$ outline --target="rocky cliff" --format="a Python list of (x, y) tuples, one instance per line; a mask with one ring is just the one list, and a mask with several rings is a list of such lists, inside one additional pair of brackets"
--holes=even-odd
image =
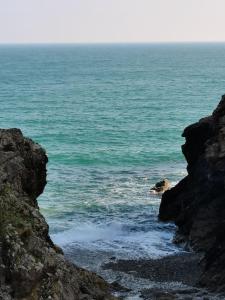
[(60, 300), (89, 299), (113, 299), (109, 293), (109, 287), (105, 281), (96, 275), (92, 273), (79, 268), (67, 262), (64, 257), (61, 249), (54, 245), (49, 236), (47, 223), (40, 213), (36, 198), (43, 192), (46, 182), (46, 170), (47, 156), (42, 148), (31, 140), (24, 137), (19, 129), (11, 129), (9, 130), (0, 130), (0, 299), (8, 300), (13, 299), (33, 300), (48, 299)]
[(202, 119), (198, 122), (186, 128), (183, 133), (186, 141), (182, 148), (183, 153), (188, 163), (187, 167), (188, 175), (173, 188), (163, 194), (159, 214), (159, 218), (163, 221), (174, 221), (178, 227), (178, 231), (175, 239), (177, 242), (186, 241), (191, 248), (204, 254), (204, 259), (200, 262), (204, 265), (204, 270), (199, 281), (200, 285), (216, 290), (225, 291), (225, 96), (223, 96), (218, 106), (211, 116)]

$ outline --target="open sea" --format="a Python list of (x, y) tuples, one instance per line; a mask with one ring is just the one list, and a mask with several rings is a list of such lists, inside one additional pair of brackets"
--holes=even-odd
[(160, 197), (149, 194), (149, 189), (160, 179), (167, 178), (174, 184), (186, 175), (186, 164), (181, 152), (181, 145), (184, 141), (181, 135), (184, 127), (211, 113), (225, 91), (225, 44), (141, 44), (133, 45), (0, 45), (0, 128), (20, 127), (24, 134), (38, 142), (46, 149), (49, 158), (48, 171), (48, 182), (44, 194), (39, 197), (39, 205), (50, 226), (51, 236), (77, 264), (100, 272), (101, 263), (112, 257), (121, 258), (138, 258), (163, 256), (181, 250), (172, 244), (174, 226), (170, 224), (160, 224), (157, 219)]

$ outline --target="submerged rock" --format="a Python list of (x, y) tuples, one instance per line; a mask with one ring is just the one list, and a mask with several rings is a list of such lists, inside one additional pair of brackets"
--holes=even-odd
[(65, 260), (62, 250), (51, 241), (48, 231), (48, 226), (38, 207), (37, 198), (43, 191), (46, 183), (46, 165), (48, 160), (44, 150), (30, 139), (23, 137), (21, 131), (17, 129), (2, 130), (0, 132), (0, 299), (8, 300), (13, 299), (33, 300), (46, 299), (63, 300), (86, 299), (113, 299), (109, 292), (110, 287), (104, 280), (95, 274), (77, 267)]
[(187, 170), (189, 174), (174, 187), (163, 194), (159, 212), (159, 218), (163, 221), (174, 221), (178, 228), (178, 235), (187, 241), (192, 249), (199, 251), (204, 253), (204, 258), (201, 263), (204, 265), (204, 270), (201, 275), (199, 282), (201, 285), (216, 290), (225, 291), (225, 96), (223, 96), (218, 106), (211, 116), (202, 119), (198, 122), (189, 126), (184, 130), (183, 135), (186, 141), (182, 148), (183, 153), (188, 163)]
[(156, 183), (155, 186), (150, 189), (150, 192), (153, 193), (163, 193), (169, 189), (170, 189), (171, 185), (168, 179), (163, 179), (163, 180)]

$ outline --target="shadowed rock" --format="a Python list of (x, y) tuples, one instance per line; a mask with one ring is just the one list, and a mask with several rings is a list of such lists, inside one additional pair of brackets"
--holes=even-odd
[(199, 281), (201, 285), (217, 290), (225, 291), (225, 96), (223, 96), (218, 106), (211, 116), (202, 119), (198, 122), (189, 126), (184, 130), (183, 135), (187, 142), (181, 147), (188, 164), (187, 169), (188, 175), (170, 190), (163, 194), (159, 212), (159, 218), (163, 221), (174, 221), (178, 228), (178, 233), (179, 239), (187, 241), (192, 248), (205, 254), (202, 264), (204, 265), (204, 270)]
[(37, 144), (28, 138), (24, 138), (20, 130), (16, 129), (10, 129), (8, 130), (0, 130), (0, 299), (8, 300), (13, 299), (33, 300), (46, 299), (63, 300), (86, 299), (113, 299), (109, 293), (109, 286), (103, 279), (92, 273), (77, 267), (66, 261), (60, 248), (53, 244), (48, 233), (48, 226), (44, 218), (40, 213), (36, 198), (43, 192), (46, 182), (46, 169), (47, 157), (44, 150)]

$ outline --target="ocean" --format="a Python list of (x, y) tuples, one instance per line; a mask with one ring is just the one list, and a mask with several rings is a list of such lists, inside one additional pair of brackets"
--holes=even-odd
[(157, 219), (160, 197), (150, 194), (149, 190), (159, 179), (166, 178), (174, 184), (186, 175), (186, 164), (181, 151), (181, 145), (185, 142), (181, 136), (183, 130), (186, 126), (211, 113), (225, 91), (225, 44), (186, 44), (88, 45), (0, 45), (0, 101), (1, 107), (0, 128), (19, 127), (25, 135), (40, 143), (45, 148), (49, 158), (48, 169), (48, 183), (44, 193), (38, 198), (40, 208), (49, 223), (51, 236), (77, 264), (99, 272), (102, 263), (111, 257), (122, 258), (140, 258), (164, 256), (181, 250), (171, 242), (175, 228), (172, 224), (161, 224)]

